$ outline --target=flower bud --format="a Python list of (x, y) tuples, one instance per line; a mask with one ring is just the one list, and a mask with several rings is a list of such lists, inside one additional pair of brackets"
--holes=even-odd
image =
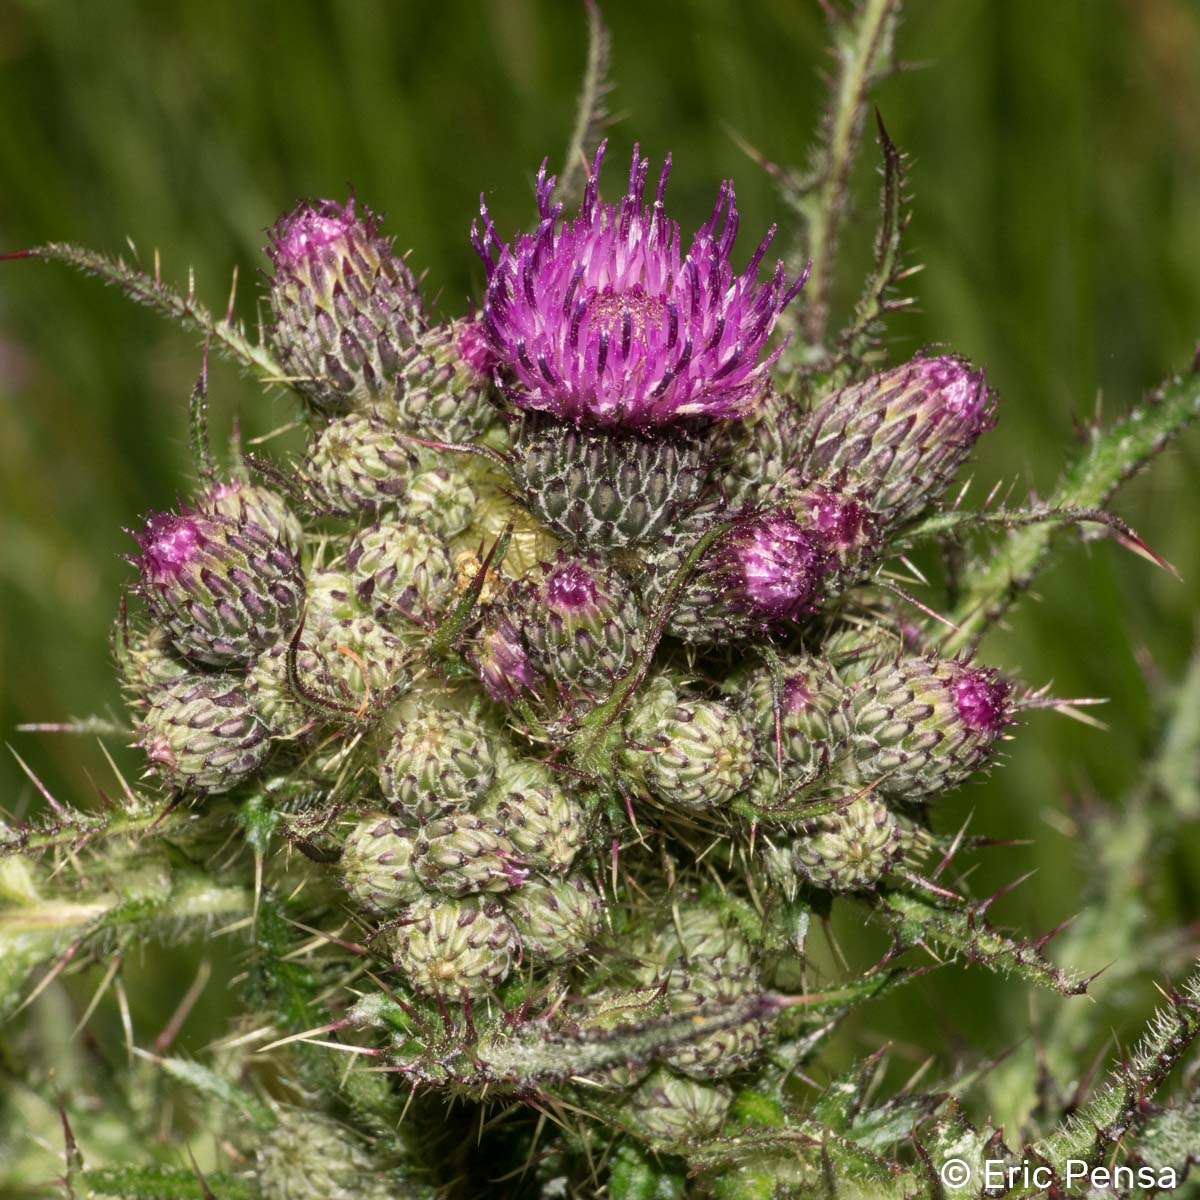
[[(782, 559), (773, 572), (774, 593), (760, 577), (765, 563), (754, 545), (761, 540), (769, 550), (772, 544), (762, 516), (745, 520), (740, 529), (725, 533), (692, 568), (668, 610), (666, 632), (686, 643), (701, 646), (717, 645), (771, 627), (774, 609), (791, 607), (797, 616), (807, 612), (817, 598), (825, 563), (821, 539), (787, 523), (779, 527), (794, 536), (789, 544), (784, 538), (776, 549), (793, 557), (798, 570), (793, 577)], [(644, 571), (638, 581), (646, 608), (657, 611), (681, 568), (704, 536), (735, 516), (722, 502), (710, 502), (693, 509), (642, 551)], [(767, 601), (767, 610), (758, 611), (758, 595)]]
[(514, 617), (509, 595), (486, 607), (478, 632), (468, 653), (468, 658), (489, 697), (499, 703), (513, 703), (524, 693), (536, 693), (543, 682), (534, 667), (520, 629)]
[(392, 625), (419, 622), (444, 610), (454, 599), (455, 571), (446, 543), (439, 537), (413, 524), (383, 523), (362, 531), (355, 536), (346, 554), (346, 568), (355, 585), (356, 598), (361, 606)]
[[(410, 687), (409, 654), (403, 642), (374, 620), (364, 617), (333, 622), (309, 632), (306, 628), (297, 658), (301, 683), (320, 697), (365, 715), (384, 710)], [(309, 658), (305, 650), (311, 651), (313, 658)], [(314, 668), (309, 675), (310, 662)]]
[(353, 900), (362, 907), (377, 913), (396, 912), (426, 895), (412, 867), (414, 836), (392, 817), (377, 813), (360, 819), (353, 827), (344, 845), (339, 870), (344, 886)]
[(416, 835), (413, 853), (413, 869), (423, 885), (453, 896), (504, 891), (521, 885), (529, 875), (511, 842), (497, 821), (459, 809), (424, 823)]
[(627, 579), (595, 555), (570, 555), (560, 552), (555, 562), (546, 566), (543, 577), (530, 588), (524, 608), (524, 631), (533, 664), (570, 696), (607, 694), (614, 680), (631, 665), (640, 644), (643, 619)]
[(900, 859), (906, 847), (903, 833), (896, 817), (878, 797), (869, 794), (857, 797), (840, 809), (806, 823), (792, 846), (792, 864), (797, 873), (815, 886), (836, 891), (858, 891), (873, 887)]
[(778, 503), (785, 494), (790, 466), (801, 429), (801, 420), (796, 414), (794, 404), (771, 389), (766, 392), (755, 411), (743, 420), (729, 422), (717, 427), (712, 442), (713, 452), (722, 465), (719, 483), (720, 493), (730, 510), (753, 509)]
[(179, 514), (152, 514), (137, 539), (143, 553), (134, 560), (140, 572), (139, 588), (155, 621), (163, 628), (179, 652), (198, 661), (219, 666), (249, 663), (260, 649), (289, 634), (298, 620), (304, 594), (299, 565), (293, 554), (273, 536), (253, 523), (237, 524), (225, 517), (207, 516), (185, 510)]
[(226, 792), (259, 769), (271, 748), (266, 729), (256, 715), (238, 679), (228, 676), (187, 674), (154, 690), (139, 730), (139, 744), (155, 770), (168, 785), (214, 793)]
[(626, 761), (643, 776), (646, 786), (664, 806), (700, 811), (727, 803), (748, 787), (754, 769), (754, 742), (739, 714), (721, 701), (698, 699), (680, 702), (659, 719), (652, 705), (644, 724), (636, 708), (628, 723)]
[(356, 599), (354, 582), (346, 572), (332, 569), (318, 569), (310, 571), (306, 579), (306, 628), (320, 629), (334, 622), (362, 617), (366, 615)]
[(736, 690), (742, 698), (743, 710), (752, 728), (756, 746), (756, 771), (750, 795), (754, 804), (765, 811), (796, 798), (792, 795), (827, 773), (846, 751), (849, 731), (845, 712), (849, 693), (825, 660), (802, 654), (781, 660), (778, 678), (770, 666), (754, 670)]
[(330, 422), (318, 435), (309, 450), (302, 473), (313, 506), (334, 515), (355, 516), (363, 513), (377, 514), (402, 504), (418, 466), (414, 444), (402, 438), (381, 422), (359, 415), (350, 415)]
[(509, 975), (518, 947), (516, 932), (497, 901), (486, 897), (470, 897), (459, 899), (430, 899), (416, 903), (396, 935), (395, 964), (418, 990), (434, 995), (479, 997), (487, 994)]
[[(752, 1019), (667, 1048), (662, 1060), (679, 1073), (698, 1080), (721, 1078), (749, 1068), (761, 1052), (766, 1030), (762, 1020)], [(693, 1012), (705, 1006), (719, 1011), (718, 1006), (733, 1004), (752, 992), (755, 981), (748, 971), (727, 971), (722, 963), (711, 965), (702, 960), (688, 970), (673, 972), (671, 985), (667, 993), (668, 1004), (672, 1012)]]
[[(259, 654), (247, 676), (247, 691), (257, 715), (273, 736), (287, 739), (300, 737), (316, 724), (316, 713), (308, 709), (292, 688), (288, 673), (290, 643), (280, 642)], [(310, 648), (300, 648), (297, 653), (297, 670), (303, 679), (322, 678), (321, 662)]]
[(157, 686), (174, 681), (188, 674), (193, 668), (178, 654), (165, 631), (155, 624), (127, 631), (120, 622), (113, 635), (114, 652), (123, 685), (138, 699), (143, 699)]
[(570, 867), (584, 841), (583, 814), (579, 805), (555, 779), (552, 772), (538, 760), (518, 760), (499, 772), (480, 810), (481, 814), (494, 818), (500, 825), (524, 861), (533, 869), (544, 872), (565, 873)]
[(847, 491), (895, 526), (912, 517), (941, 495), (950, 479), (968, 458), (978, 436), (994, 424), (994, 398), (987, 388), (984, 373), (955, 356), (918, 356), (908, 363), (833, 393), (816, 406), (809, 418), (797, 460), (797, 470), (807, 483)]
[(591, 883), (579, 877), (549, 881), (531, 880), (503, 897), (504, 908), (517, 931), (526, 957), (536, 966), (562, 963), (582, 955), (599, 934), (604, 908), (603, 898)]
[(422, 471), (414, 477), (400, 514), (406, 523), (419, 526), (449, 539), (460, 533), (470, 525), (474, 517), (478, 498), (468, 478), (459, 470), (447, 466)]
[(660, 1068), (649, 1075), (638, 1087), (623, 1109), (623, 1113), (630, 1126), (638, 1131), (639, 1135), (670, 1146), (679, 1146), (695, 1140), (711, 1137), (719, 1132), (733, 1103), (733, 1092), (723, 1085), (705, 1084), (686, 1079)]
[(274, 322), (268, 334), (269, 344), (297, 388), (319, 412), (337, 414), (389, 390), (399, 371), (403, 352), (420, 334), (424, 325), (416, 280), (404, 261), (393, 253), (390, 242), (379, 235), (377, 219), (365, 208), (358, 215), (353, 197), (343, 206), (330, 201), (303, 203), (275, 225), (267, 251), (274, 268), (269, 297)]
[(757, 982), (754, 949), (739, 929), (722, 914), (696, 899), (678, 901), (673, 905), (672, 922), (638, 930), (631, 939), (632, 952), (639, 964), (636, 970), (636, 979), (646, 987), (681, 982), (692, 972), (705, 970), (742, 978), (749, 986)]
[(818, 538), (820, 547), (826, 557), (823, 565), (826, 577), (823, 590), (828, 595), (862, 580), (882, 553), (883, 546), (879, 531), (880, 519), (862, 504), (845, 495), (826, 488), (811, 488), (792, 495), (789, 499), (789, 511), (798, 525)]
[(363, 1143), (349, 1133), (344, 1125), (307, 1107), (274, 1106), (277, 1118), (276, 1126), (258, 1140), (253, 1178), (262, 1200), (390, 1200), (401, 1195), (408, 1200), (432, 1200), (433, 1188), (402, 1168), (380, 1169)]
[(708, 561), (700, 566), (727, 617), (731, 632), (742, 634), (767, 630), (777, 623), (798, 619), (814, 611), (822, 592), (824, 579), (833, 566), (823, 533), (803, 526), (788, 511), (780, 510), (746, 520), (719, 541)]
[(1000, 733), (1012, 720), (1011, 685), (992, 670), (972, 667), (958, 661), (915, 656), (904, 657), (871, 673), (854, 689), (849, 710), (852, 749), (858, 780), (873, 784), (878, 794), (914, 802), (930, 798), (960, 785), (983, 764)]
[(208, 515), (224, 517), (238, 524), (252, 523), (286, 546), (295, 555), (299, 556), (303, 542), (303, 528), (282, 497), (265, 487), (238, 480), (216, 484), (205, 493), (198, 505), (199, 510)]
[(372, 410), (382, 421), (428, 439), (447, 442), (460, 442), (474, 440), (497, 417), (497, 409), (490, 403), (491, 359), (485, 348), (481, 355), (477, 324), (469, 321), (460, 321), (424, 331), (401, 357), (393, 386), (372, 405)]
[(490, 731), (477, 716), (425, 703), (408, 719), (399, 724), (385, 751), (380, 767), (381, 788), (389, 802), (400, 810), (423, 819), (439, 815), (449, 808), (470, 805), (485, 793), (492, 781), (495, 771)]
[(612, 549), (654, 540), (692, 504), (704, 478), (696, 445), (681, 435), (649, 436), (593, 433), (539, 418), (527, 418), (514, 449), (509, 469), (519, 497), (534, 516), (563, 539), (591, 548)]

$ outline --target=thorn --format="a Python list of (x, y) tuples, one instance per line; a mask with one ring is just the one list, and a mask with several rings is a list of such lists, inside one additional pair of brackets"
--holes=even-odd
[(194, 1155), (189, 1144), (188, 1149), (188, 1153), (191, 1164), (201, 1188), (202, 1200), (219, 1200), (208, 1186), (206, 1179), (200, 1168), (196, 1162)]
[(238, 267), (236, 263), (233, 268), (231, 286), (224, 321), (225, 325), (231, 325), (233, 316), (238, 283)]
[(1061, 932), (1076, 921), (1078, 913), (1065, 919), (1047, 932), (1035, 940), (1033, 944), (1039, 951)]
[(122, 955), (118, 952), (112, 960), (86, 1009), (71, 1034), (71, 1038), (76, 1037), (87, 1024), (103, 996), (119, 969), (122, 961)]
[(64, 1183), (68, 1196), (75, 1198), (74, 1179), (76, 1171), (82, 1170), (84, 1166), (83, 1158), (70, 1124), (54, 1070), (51, 1069), (50, 1075), (63, 1132), (66, 1173)]
[(165, 1055), (174, 1041), (198, 1000), (212, 973), (211, 961), (205, 959), (201, 963), (195, 978), (161, 1032), (153, 1043), (154, 1054)]
[(990, 896), (972, 906), (974, 912), (981, 916), (998, 900), (1014, 891), (1025, 882), (1038, 872), (1034, 869), (1021, 876), (999, 889)]
[(46, 787), (10, 744), (5, 743), (23, 771), (56, 815), (61, 818), (67, 817), (69, 811), (57, 801)]
[(50, 984), (57, 978), (78, 952), (84, 939), (80, 938), (71, 944), (64, 953), (47, 972), (27, 998), (10, 1015), (14, 1017), (33, 1003)]

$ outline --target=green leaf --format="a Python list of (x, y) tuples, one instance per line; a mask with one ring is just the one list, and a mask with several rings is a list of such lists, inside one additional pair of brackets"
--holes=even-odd
[(613, 1200), (682, 1200), (685, 1188), (685, 1180), (682, 1165), (678, 1159), (656, 1156), (627, 1141), (621, 1144), (614, 1153), (610, 1170), (607, 1195)]
[(195, 1172), (152, 1167), (118, 1166), (83, 1171), (81, 1179), (90, 1192), (98, 1196), (119, 1197), (123, 1200), (213, 1200), (252, 1200), (256, 1193), (247, 1181), (223, 1174), (208, 1175), (202, 1178)]

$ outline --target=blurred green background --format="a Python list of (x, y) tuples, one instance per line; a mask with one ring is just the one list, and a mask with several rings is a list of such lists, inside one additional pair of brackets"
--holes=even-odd
[[(570, 130), (587, 41), (581, 4), (558, 0), (402, 2), (4, 0), (0, 15), (0, 249), (64, 239), (119, 252), (128, 234), (146, 257), (161, 247), (166, 276), (181, 280), (194, 264), (202, 297), (220, 307), (236, 264), (242, 314), (252, 320), (265, 228), (300, 196), (343, 196), (351, 183), (427, 276), (425, 290), (448, 315), (479, 294), (482, 274), (466, 235), (482, 189), (503, 234), (530, 220), (532, 175), (544, 154), (557, 167)], [(983, 363), (1001, 396), (1001, 422), (979, 454), (977, 497), (997, 478), (1048, 491), (1081, 417), (1121, 412), (1162, 376), (1191, 362), (1200, 329), (1200, 9), (1193, 0), (927, 0), (913, 5), (900, 31), (899, 58), (913, 66), (881, 87), (877, 100), (893, 138), (913, 155), (911, 255), (927, 267), (914, 283), (920, 310), (893, 323), (897, 360), (934, 341)], [(66, 268), (16, 261), (0, 266), (0, 731), (58, 794), (79, 803), (107, 784), (100, 751), (90, 742), (13, 732), (17, 724), (120, 710), (105, 643), (132, 545), (121, 529), (188, 490), (185, 401), (201, 360), (198, 342)], [(975, 883), (981, 892), (1036, 866), (1040, 872), (993, 914), (1027, 930), (1046, 930), (1077, 907), (1084, 866), (1061, 815), (1073, 795), (1120, 799), (1153, 739), (1156, 694), (1183, 670), (1192, 645), (1200, 575), (1197, 517), (1200, 432), (1193, 432), (1122, 493), (1116, 507), (1183, 574), (1182, 584), (1105, 541), (1073, 545), (986, 649), (986, 657), (1064, 695), (1109, 697), (1106, 733), (1041, 713), (1018, 731), (1004, 769), (946, 804), (947, 826), (975, 812), (975, 830), (1034, 841), (1031, 846), (985, 852)], [(817, 0), (661, 0), (651, 5), (614, 0), (606, 6), (615, 55), (614, 168), (637, 139), (652, 157), (675, 152), (670, 208), (686, 231), (706, 216), (719, 178), (736, 178), (747, 255), (758, 230), (786, 215), (765, 175), (739, 151), (733, 132), (777, 162), (802, 165), (823, 97), (819, 74), (829, 66), (824, 18)], [(1027, 988), (943, 972), (896, 1003), (872, 1009), (862, 1031), (918, 1045), (963, 1043), (997, 1054), (1026, 1022)], [(249, 436), (287, 422), (292, 412), (221, 364), (212, 373), (215, 433), (223, 438), (236, 412)], [(1200, 841), (1191, 831), (1160, 862), (1155, 894), (1164, 930), (1200, 914)], [(874, 147), (867, 147), (845, 242), (850, 267), (865, 264), (876, 211)], [(28, 812), (33, 791), (7, 753), (0, 758), (0, 804)], [(1109, 1024), (1125, 1034), (1154, 995), (1148, 986), (1132, 1007), (1113, 1007)]]

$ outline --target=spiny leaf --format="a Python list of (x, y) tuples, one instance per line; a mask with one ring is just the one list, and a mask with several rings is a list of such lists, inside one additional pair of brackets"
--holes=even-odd
[(1146, 1105), (1200, 1034), (1200, 965), (1181, 988), (1168, 995), (1168, 1007), (1156, 1013), (1131, 1055), (1114, 1070), (1111, 1081), (1100, 1094), (1067, 1119), (1056, 1131), (1030, 1148), (1038, 1157), (1060, 1171), (1068, 1159), (1085, 1160), (1093, 1165), (1100, 1162), (1125, 1135), (1148, 1115)]
[(892, 930), (896, 954), (915, 947), (923, 947), (936, 956), (944, 955), (983, 965), (999, 973), (1012, 974), (1066, 995), (1080, 995), (1086, 990), (1088, 981), (1053, 966), (1045, 957), (1038, 943), (1014, 939), (997, 931), (987, 922), (984, 913), (988, 901), (975, 904), (919, 894), (912, 891), (880, 889), (873, 910)]
[(829, 387), (840, 387), (862, 371), (867, 359), (876, 352), (882, 337), (887, 314), (909, 305), (911, 300), (894, 298), (892, 294), (901, 281), (914, 275), (920, 268), (904, 268), (901, 245), (911, 217), (905, 187), (905, 157), (890, 139), (877, 109), (876, 115), (883, 158), (883, 185), (881, 195), (881, 213), (874, 251), (874, 264), (848, 326), (842, 332), (838, 341), (838, 351), (829, 382)]
[[(1174, 378), (1108, 429), (1092, 428), (1085, 449), (1068, 468), (1046, 506), (1047, 510), (1100, 510), (1117, 489), (1200, 415), (1200, 370)], [(1057, 527), (1043, 522), (1013, 532), (992, 554), (965, 567), (961, 580), (961, 599), (951, 617), (957, 629), (942, 640), (942, 653), (953, 654), (974, 647), (1045, 565)]]
[(162, 280), (157, 259), (153, 275), (131, 265), (120, 257), (114, 257), (67, 243), (51, 243), (3, 258), (29, 257), (61, 262), (116, 287), (136, 302), (173, 320), (185, 329), (200, 333), (212, 341), (222, 353), (236, 362), (248, 373), (265, 382), (280, 382), (286, 373), (265, 346), (249, 338), (242, 323), (234, 320), (232, 314), (233, 293), (227, 313), (219, 319), (196, 297), (194, 276), (190, 274), (187, 293), (183, 294)]

